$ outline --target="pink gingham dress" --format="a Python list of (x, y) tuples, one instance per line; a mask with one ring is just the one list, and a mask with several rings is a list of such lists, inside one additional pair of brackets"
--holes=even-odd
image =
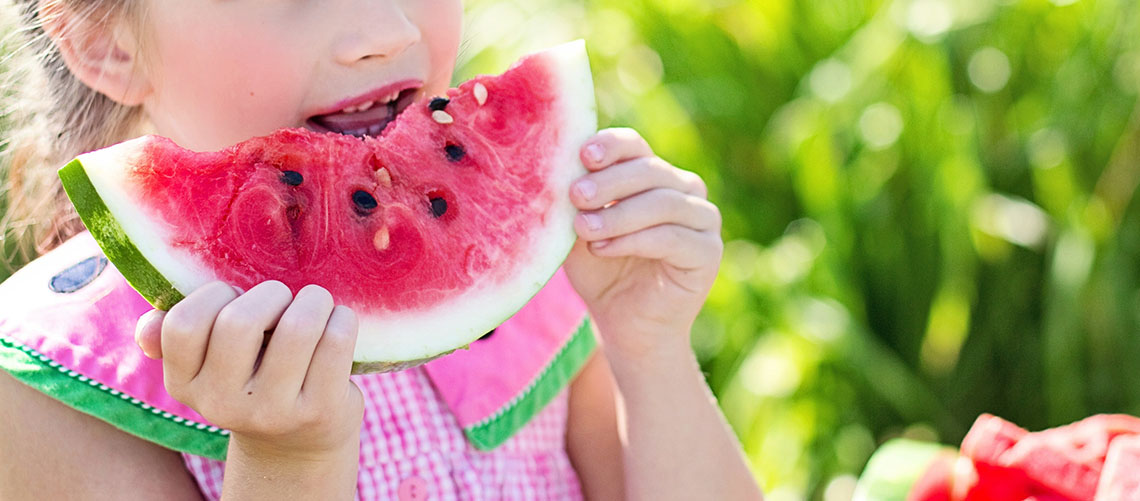
[[(365, 375), (353, 378), (365, 396), (365, 411), (361, 434), (360, 462), (357, 483), (357, 500), (568, 500), (581, 499), (579, 482), (566, 454), (565, 441), (567, 410), (567, 391), (563, 391), (525, 427), (492, 452), (479, 451), (469, 444), (455, 418), (435, 391), (424, 370), (416, 368), (394, 373)], [(221, 496), (224, 463), (199, 456), (183, 454), (186, 465), (197, 481), (206, 500), (218, 500)]]
[[(484, 339), (423, 366), (392, 373), (352, 376), (365, 398), (357, 489), (358, 500), (581, 500), (580, 484), (566, 453), (568, 385), (595, 347), (582, 304), (561, 271), (518, 313)], [(181, 453), (206, 500), (220, 498), (229, 434), (168, 395), (163, 387), (161, 362), (145, 358), (133, 340), (134, 324), (150, 308), (100, 252), (90, 235), (81, 234), (24, 267), (0, 285), (0, 303), (7, 306), (0, 316), (0, 367), (18, 380), (78, 410), (108, 422), (123, 431)]]

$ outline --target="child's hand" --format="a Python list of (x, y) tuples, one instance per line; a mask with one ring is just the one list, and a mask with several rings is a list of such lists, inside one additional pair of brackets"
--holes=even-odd
[(209, 283), (191, 293), (168, 312), (152, 311), (140, 318), (135, 338), (148, 356), (163, 359), (165, 387), (170, 395), (193, 408), (214, 425), (229, 429), (245, 453), (278, 461), (321, 459), (356, 444), (364, 406), (360, 391), (349, 379), (357, 329), (356, 315), (347, 307), (334, 305), (331, 295), (323, 288), (308, 285), (294, 297), (283, 283), (272, 281), (262, 283), (239, 295), (232, 287), (220, 282)]
[(656, 156), (643, 138), (631, 129), (607, 129), (587, 141), (579, 153), (589, 172), (571, 186), (571, 200), (581, 212), (574, 220), (579, 239), (564, 266), (577, 292), (585, 299), (609, 352), (638, 358), (663, 345), (688, 348), (688, 332), (715, 279), (723, 249), (720, 212), (707, 198), (706, 186), (698, 175), (675, 167)]

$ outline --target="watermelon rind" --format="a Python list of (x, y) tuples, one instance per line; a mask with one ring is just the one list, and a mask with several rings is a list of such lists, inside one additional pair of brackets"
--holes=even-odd
[[(541, 228), (531, 236), (529, 249), (518, 253), (533, 259), (517, 267), (512, 278), (499, 283), (477, 286), (426, 310), (410, 312), (386, 312), (381, 315), (359, 314), (359, 334), (354, 356), (354, 373), (396, 370), (417, 365), (465, 346), (511, 317), (547, 283), (567, 256), (576, 239), (572, 221), (577, 212), (569, 200), (570, 183), (586, 173), (579, 156), (579, 147), (597, 131), (596, 110), (593, 83), (584, 41), (577, 40), (530, 55), (541, 60), (558, 86), (555, 108), (561, 110), (560, 137), (550, 157), (555, 166), (548, 183), (556, 197)], [(157, 308), (168, 309), (189, 292), (216, 278), (189, 253), (167, 245), (170, 233), (155, 219), (127, 216), (142, 213), (127, 191), (129, 169), (122, 168), (143, 150), (150, 138), (140, 138), (82, 155), (59, 171), (61, 178), (81, 217), (109, 258), (141, 295)], [(470, 82), (459, 88), (470, 92)]]
[(61, 168), (59, 174), (67, 195), (76, 205), (84, 208), (80, 213), (81, 219), (92, 235), (100, 244), (108, 258), (112, 261), (132, 286), (150, 303), (159, 309), (167, 310), (185, 297), (159, 271), (154, 268), (120, 225), (97, 192), (81, 162), (77, 158)]
[(857, 483), (852, 501), (905, 501), (911, 489), (938, 455), (948, 452), (954, 452), (954, 449), (939, 444), (900, 438), (896, 438), (886, 442), (872, 455)]

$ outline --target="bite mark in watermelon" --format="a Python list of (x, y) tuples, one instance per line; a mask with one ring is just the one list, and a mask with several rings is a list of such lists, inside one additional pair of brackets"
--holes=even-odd
[(568, 254), (575, 238), (572, 221), (576, 212), (568, 198), (569, 184), (585, 172), (577, 155), (581, 144), (597, 130), (593, 86), (584, 44), (579, 41), (530, 55), (500, 76), (482, 76), (449, 90), (445, 99), (414, 104), (397, 117), (378, 138), (363, 138), (298, 129), (284, 130), (215, 152), (197, 153), (182, 149), (166, 138), (148, 136), (82, 155), (59, 171), (65, 187), (83, 220), (110, 259), (137, 290), (158, 308), (168, 309), (186, 294), (211, 280), (222, 280), (245, 289), (268, 279), (280, 280), (296, 292), (309, 283), (328, 288), (338, 303), (352, 306), (360, 320), (354, 371), (390, 370), (425, 361), (470, 343), (515, 313), (545, 284)]

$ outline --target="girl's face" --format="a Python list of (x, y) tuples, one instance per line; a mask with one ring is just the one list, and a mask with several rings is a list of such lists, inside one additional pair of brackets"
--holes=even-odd
[(142, 57), (152, 91), (142, 104), (157, 133), (172, 138), (182, 146), (197, 150), (214, 150), (283, 127), (303, 127), (361, 135), (375, 134), (398, 112), (420, 96), (442, 94), (449, 84), (461, 34), (461, 0), (143, 0), (146, 25)]

